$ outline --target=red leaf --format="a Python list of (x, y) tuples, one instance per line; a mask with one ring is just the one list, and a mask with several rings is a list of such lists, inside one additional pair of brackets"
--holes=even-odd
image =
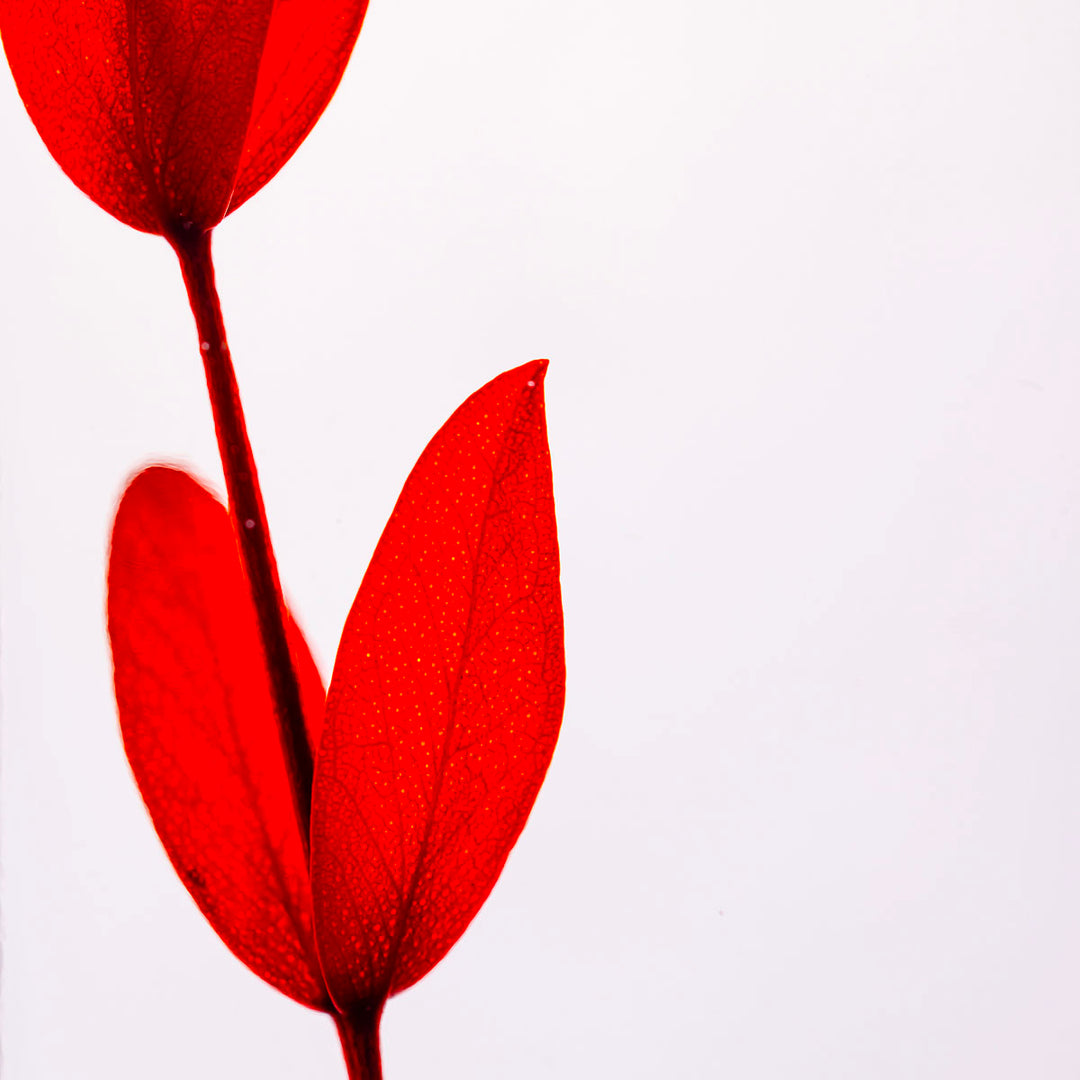
[(254, 103), (236, 185), (229, 208), (230, 213), (266, 184), (294, 153), (323, 112), (338, 85), (366, 14), (368, 0), (277, 0), (262, 60)]
[(467, 401), (434, 437), (412, 472), (384, 531), (344, 628), (328, 699), (325, 727), (317, 761), (312, 826), (312, 878), (317, 934), (326, 982), (339, 1009), (351, 1012), (415, 983), (452, 947), (491, 891), (533, 805), (557, 739), (565, 691), (557, 541), (542, 392), (546, 361), (530, 363), (496, 378)]
[[(255, 973), (296, 1000), (316, 1008), (328, 1007), (313, 937), (310, 887), (253, 606), (226, 509), (188, 474), (171, 468), (151, 467), (133, 479), (121, 501), (113, 529), (108, 582), (108, 619), (120, 723), (128, 759), (158, 834), (180, 878), (223, 941)], [(324, 701), (322, 682), (302, 635), (290, 618), (288, 625), (310, 742), (318, 746)]]
[[(186, 222), (204, 229), (215, 226), (228, 211), (244, 158), (241, 202), (263, 185), (293, 153), (325, 106), (340, 79), (361, 24), (368, 0), (236, 0), (211, 4), (196, 0), (5, 0), (0, 5), (0, 35), (21, 96), (38, 131), (60, 166), (87, 195), (122, 221), (144, 231), (167, 234)], [(258, 128), (252, 129), (253, 107)]]

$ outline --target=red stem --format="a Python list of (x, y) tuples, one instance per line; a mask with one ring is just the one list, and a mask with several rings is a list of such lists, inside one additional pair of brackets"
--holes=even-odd
[(295, 809), (306, 857), (309, 853), (310, 817), (313, 768), (312, 752), (304, 725), (298, 683), (287, 641), (284, 618), (285, 608), (259, 484), (229, 350), (217, 291), (211, 252), (211, 231), (194, 227), (176, 230), (169, 238), (179, 258), (192, 310), (196, 321), (232, 518), (256, 609), (261, 639), (270, 675), (279, 728), (279, 735), (292, 787)]
[[(279, 728), (279, 735), (290, 779), (305, 855), (309, 857), (310, 815), (313, 769), (312, 753), (304, 725), (298, 683), (287, 639), (283, 598), (259, 484), (229, 350), (215, 280), (211, 249), (211, 232), (194, 228), (176, 230), (169, 238), (178, 256), (197, 326), (232, 518), (257, 614), (259, 630), (268, 665)], [(350, 1080), (382, 1080), (378, 1028), (384, 1003), (333, 1017), (340, 1038)]]
[(379, 1038), (379, 1026), (382, 1010), (381, 1002), (377, 1007), (352, 1013), (347, 1016), (336, 1015), (334, 1019), (337, 1027), (348, 1071), (349, 1080), (382, 1080), (382, 1075)]

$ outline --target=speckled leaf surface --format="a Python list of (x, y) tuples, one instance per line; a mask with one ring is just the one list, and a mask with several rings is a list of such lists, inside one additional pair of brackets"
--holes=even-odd
[(525, 822), (551, 759), (561, 720), (565, 681), (558, 553), (542, 386), (547, 362), (537, 361), (507, 372), (470, 397), (433, 438), (410, 475), (377, 547), (344, 629), (328, 698), (326, 723), (317, 763), (312, 832), (312, 885), (323, 970), (334, 1001), (346, 1012), (401, 990), (420, 979), (454, 945), (491, 890)]

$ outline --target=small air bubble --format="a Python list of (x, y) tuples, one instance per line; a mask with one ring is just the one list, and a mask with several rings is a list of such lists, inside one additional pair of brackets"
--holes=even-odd
[(255, 526), (255, 521), (249, 518), (245, 520), (244, 524), (246, 529), (253, 529)]
[(528, 387), (535, 387), (535, 384), (536, 385), (534, 380), (530, 380), (526, 383)]
[(210, 347), (210, 343), (206, 341), (202, 341), (200, 344), (200, 349), (205, 352), (209, 351)]

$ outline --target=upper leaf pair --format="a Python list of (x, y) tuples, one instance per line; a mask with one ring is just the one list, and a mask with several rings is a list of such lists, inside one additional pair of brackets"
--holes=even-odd
[(507, 372), (473, 395), (435, 436), (411, 473), (376, 550), (344, 629), (323, 717), (321, 682), (301, 633), (290, 623), (291, 646), (300, 682), (308, 735), (317, 750), (309, 877), (273, 715), (270, 684), (233, 529), (223, 506), (184, 472), (155, 466), (134, 478), (117, 509), (109, 571), (109, 622), (121, 725), (128, 757), (157, 830), (181, 878), (225, 943), (261, 977), (308, 1006), (345, 1013), (380, 1007), (385, 998), (419, 980), (453, 945), (488, 895), (527, 817), (550, 761), (561, 718), (564, 678), (557, 542), (543, 407), (543, 361)]
[(292, 155), (322, 113), (339, 82), (361, 26), (368, 0), (230, 0), (226, 4), (195, 0), (5, 0), (0, 5), (0, 35), (22, 99), (45, 144), (65, 172), (89, 197), (123, 222), (144, 231), (166, 235), (185, 225), (210, 229), (262, 187)]

